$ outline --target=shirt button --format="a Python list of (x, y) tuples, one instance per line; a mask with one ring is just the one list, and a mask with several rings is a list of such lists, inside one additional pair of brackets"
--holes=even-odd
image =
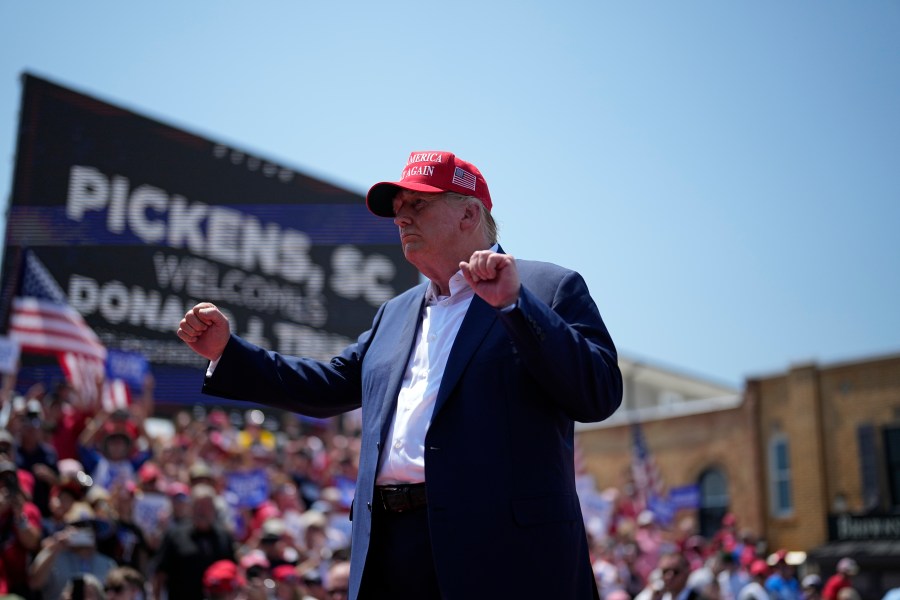
[(396, 441), (398, 442), (395, 442), (394, 447), (395, 449), (399, 449), (402, 447), (402, 443), (400, 441)]
[(434, 342), (437, 338), (436, 334), (430, 334), (428, 340)]

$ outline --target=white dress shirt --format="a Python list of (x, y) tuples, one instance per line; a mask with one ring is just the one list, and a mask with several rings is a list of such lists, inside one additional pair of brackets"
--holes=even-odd
[(433, 282), (427, 288), (423, 319), (417, 335), (413, 352), (409, 360), (401, 386), (392, 423), (388, 433), (376, 485), (386, 485), (404, 483), (417, 483), (425, 481), (424, 444), (427, 431), (431, 421), (437, 395), (450, 352), (465, 315), (475, 293), (458, 271), (449, 281), (450, 296), (439, 296)]

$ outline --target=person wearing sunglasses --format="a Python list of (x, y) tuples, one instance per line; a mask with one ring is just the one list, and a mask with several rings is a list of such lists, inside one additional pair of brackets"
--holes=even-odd
[(108, 600), (145, 600), (146, 596), (145, 585), (145, 578), (138, 571), (133, 568), (125, 566), (116, 568), (109, 572), (105, 580), (105, 592)]
[(329, 568), (326, 576), (325, 587), (325, 592), (330, 600), (345, 600), (349, 597), (350, 575), (350, 562), (346, 561), (340, 561), (332, 564)]

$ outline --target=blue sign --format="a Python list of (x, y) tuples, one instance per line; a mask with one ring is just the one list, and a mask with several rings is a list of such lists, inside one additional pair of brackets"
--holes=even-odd
[(238, 472), (231, 472), (226, 474), (226, 491), (233, 493), (237, 501), (237, 506), (241, 508), (255, 508), (269, 498), (269, 482), (264, 469), (257, 469), (252, 471)]
[(655, 516), (658, 523), (665, 526), (670, 525), (674, 518), (675, 508), (672, 504), (670, 498), (651, 496), (648, 500), (647, 507)]
[(700, 505), (700, 489), (698, 485), (694, 484), (670, 489), (669, 500), (675, 510), (686, 509), (699, 509)]
[(149, 363), (142, 353), (114, 350), (108, 350), (106, 365), (106, 373), (108, 379), (120, 379), (124, 381), (133, 389), (139, 390), (143, 388), (144, 380), (149, 371)]

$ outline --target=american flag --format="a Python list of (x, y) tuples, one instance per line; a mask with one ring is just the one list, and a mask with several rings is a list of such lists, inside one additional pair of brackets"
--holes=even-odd
[(129, 387), (123, 379), (107, 379), (103, 387), (101, 398), (101, 402), (103, 409), (107, 412), (111, 413), (118, 409), (127, 409), (131, 404), (131, 396)]
[(107, 369), (105, 363), (94, 357), (69, 353), (64, 353), (58, 359), (67, 379), (78, 392), (78, 402), (84, 410), (101, 408), (110, 414), (117, 409), (125, 409), (130, 406), (132, 401), (130, 388), (123, 379), (107, 377)]
[(635, 490), (636, 510), (649, 510), (655, 514), (658, 521), (664, 522), (671, 517), (669, 507), (668, 496), (660, 473), (647, 445), (640, 423), (634, 423), (632, 427), (633, 450), (632, 455), (631, 472)]
[(69, 352), (75, 354), (93, 357), (101, 361), (106, 359), (106, 348), (102, 345), (94, 332), (75, 309), (69, 305), (65, 294), (49, 272), (31, 250), (25, 250), (23, 271), (18, 292), (13, 300), (9, 330), (9, 335), (18, 342), (23, 352), (30, 352), (56, 355)]
[(68, 302), (67, 297), (53, 277), (33, 252), (27, 249), (23, 253), (23, 264), (19, 287), (13, 300), (9, 328), (9, 337), (18, 343), (23, 353), (47, 354), (56, 356), (67, 377), (79, 392), (82, 401), (92, 404), (98, 400), (98, 384), (102, 381), (107, 350), (81, 316)]
[(452, 183), (474, 191), (476, 188), (476, 179), (475, 175), (459, 167), (456, 167), (452, 179)]
[[(104, 362), (95, 357), (68, 352), (59, 355), (58, 360), (67, 379), (78, 392), (76, 403), (85, 410), (98, 408), (98, 401), (103, 400), (106, 393), (105, 370)], [(100, 383), (103, 382), (103, 387), (101, 392)]]

